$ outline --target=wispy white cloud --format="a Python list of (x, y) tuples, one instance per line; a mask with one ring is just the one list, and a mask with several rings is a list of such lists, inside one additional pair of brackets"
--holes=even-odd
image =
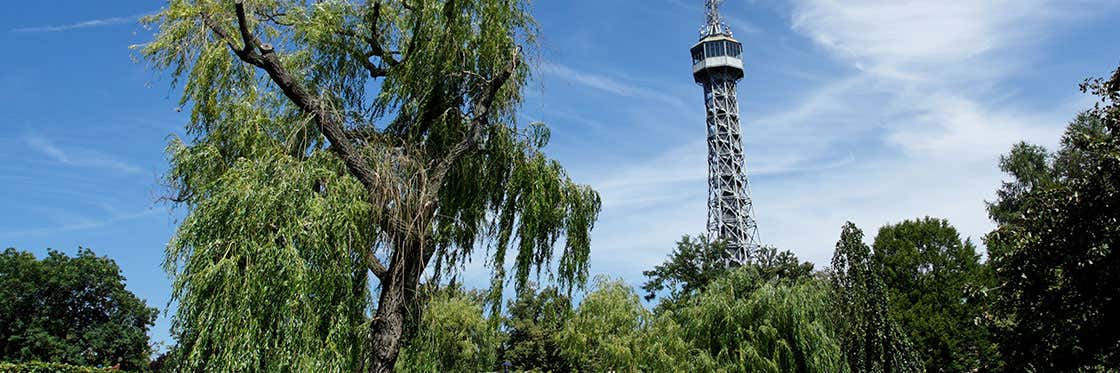
[(53, 25), (48, 25), (16, 28), (9, 31), (19, 33), (56, 32), (67, 31), (73, 30), (109, 26), (137, 22), (140, 17), (144, 16), (144, 14), (134, 15), (88, 20), (69, 24)]
[(574, 69), (567, 66), (546, 62), (542, 62), (539, 70), (544, 73), (571, 83), (580, 85), (607, 93), (623, 97), (647, 99), (679, 107), (686, 107), (685, 101), (676, 96), (666, 94), (657, 90), (625, 82), (622, 79)]
[(24, 139), (26, 145), (55, 162), (69, 166), (105, 169), (121, 173), (132, 174), (142, 173), (142, 168), (112, 156), (95, 150), (85, 149), (68, 150), (61, 148), (45, 138), (37, 136), (29, 136)]
[[(129, 213), (115, 214), (111, 216), (99, 219), (93, 219), (74, 215), (69, 217), (70, 223), (58, 225), (18, 230), (4, 231), (0, 231), (0, 238), (7, 239), (38, 235), (52, 235), (64, 232), (82, 230), (101, 228), (117, 223), (138, 219), (164, 212), (158, 209), (150, 208), (143, 210)], [(54, 215), (59, 215), (61, 212), (55, 212)]]

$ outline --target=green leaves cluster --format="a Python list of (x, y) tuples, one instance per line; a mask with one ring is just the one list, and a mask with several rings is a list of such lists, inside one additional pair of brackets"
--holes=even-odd
[(849, 221), (843, 228), (832, 260), (831, 287), (833, 292), (836, 324), (842, 348), (851, 371), (860, 372), (917, 372), (923, 370), (921, 358), (914, 349), (904, 329), (890, 316), (887, 290), (880, 265), (873, 260), (871, 248), (863, 242), (863, 232)]
[(999, 226), (986, 239), (995, 276), (999, 284), (995, 307), (1001, 332), (1006, 337), (1002, 342), (1003, 353), (1009, 369), (1049, 371), (1098, 369), (1120, 366), (1120, 328), (1113, 314), (1120, 306), (1120, 235), (1120, 72), (1120, 68), (1110, 79), (1090, 80), (1082, 88), (1100, 96), (1104, 105), (1081, 115), (1069, 126), (1058, 151), (1052, 153), (1040, 147), (1020, 144), (1001, 162), (1001, 168), (1014, 178), (1000, 190), (997, 200), (988, 209)]
[(95, 368), (55, 363), (32, 362), (28, 363), (15, 364), (4, 362), (0, 362), (0, 373), (106, 373), (120, 371), (106, 368)]
[(962, 241), (958, 231), (946, 220), (926, 217), (881, 227), (874, 240), (872, 262), (880, 269), (887, 294), (890, 314), (908, 334), (925, 367), (930, 370), (963, 372), (989, 368), (998, 360), (998, 352), (988, 325), (983, 320), (987, 298), (974, 296), (970, 289), (987, 289), (994, 286), (988, 270), (980, 262), (980, 257), (974, 245), (968, 240)]
[[(304, 161), (287, 154), (260, 131), (253, 140), (261, 143), (254, 158), (240, 157), (224, 168), (220, 148), (205, 142), (190, 146), (172, 143), (173, 175), (182, 175), (193, 195), (185, 202), (194, 212), (185, 218), (168, 248), (165, 266), (173, 276), (173, 297), (180, 303), (172, 329), (181, 350), (180, 369), (234, 371), (319, 370), (347, 370), (355, 365), (363, 350), (361, 326), (366, 322), (365, 312), (370, 302), (367, 273), (359, 253), (373, 245), (374, 237), (366, 227), (373, 223), (373, 209), (365, 200), (361, 186), (343, 173), (341, 162), (324, 151), (316, 151)], [(195, 176), (213, 174), (213, 179)]]
[(641, 368), (643, 345), (643, 332), (652, 314), (643, 307), (638, 296), (631, 287), (619, 280), (611, 280), (605, 277), (598, 277), (594, 289), (583, 300), (557, 336), (561, 349), (561, 355), (570, 360), (575, 371), (637, 371)]
[(508, 315), (504, 321), (504, 328), (509, 336), (503, 344), (502, 361), (508, 361), (514, 367), (560, 372), (572, 370), (570, 362), (561, 355), (560, 344), (557, 337), (567, 321), (572, 317), (573, 310), (570, 298), (555, 287), (548, 287), (539, 291), (530, 286), (519, 295), (508, 307)]
[[(697, 235), (693, 237), (685, 236), (680, 240), (665, 262), (643, 273), (648, 279), (642, 286), (647, 301), (652, 300), (660, 293), (667, 292), (667, 296), (663, 298), (657, 307), (671, 307), (676, 303), (696, 295), (710, 283), (726, 275), (738, 266), (733, 260), (725, 242), (709, 240), (705, 235)], [(781, 251), (771, 246), (762, 246), (757, 249), (749, 260), (748, 266), (758, 270), (763, 280), (779, 278), (788, 279), (796, 279), (809, 276), (812, 272), (812, 264), (799, 262), (798, 258), (790, 251)]]
[[(74, 257), (52, 250), (41, 260), (28, 252), (9, 248), (0, 253), (0, 361), (15, 362), (45, 361), (85, 366), (111, 366), (119, 364), (125, 370), (135, 370), (147, 367), (150, 350), (147, 332), (156, 319), (157, 311), (125, 288), (125, 279), (116, 263), (107, 257), (100, 257), (88, 249), (80, 249)], [(2, 364), (0, 371), (50, 371), (54, 365), (33, 364), (27, 365)]]
[(485, 315), (481, 299), (462, 292), (456, 289), (446, 289), (435, 292), (432, 298), (426, 302), (414, 335), (410, 337), (408, 346), (402, 350), (396, 366), (396, 371), (409, 372), (444, 372), (457, 371), (466, 372), (491, 371), (496, 370), (496, 362), (503, 336)]
[[(733, 270), (726, 276), (715, 281), (700, 294), (678, 309), (667, 312), (667, 318), (680, 327), (678, 337), (685, 341), (691, 350), (699, 352), (695, 360), (690, 359), (688, 354), (677, 357), (684, 368), (694, 364), (705, 364), (700, 370), (713, 371), (790, 372), (846, 372), (844, 356), (841, 352), (840, 343), (830, 322), (831, 303), (827, 287), (818, 280), (808, 279), (790, 280), (766, 279), (756, 268), (744, 267)], [(655, 335), (650, 338), (662, 338)]]

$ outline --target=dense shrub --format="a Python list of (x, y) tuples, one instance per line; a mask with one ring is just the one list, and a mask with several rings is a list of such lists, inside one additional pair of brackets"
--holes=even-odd
[(51, 363), (35, 362), (15, 364), (4, 362), (0, 362), (0, 373), (92, 373), (115, 372), (121, 372), (118, 370), (114, 370), (70, 365), (57, 363)]

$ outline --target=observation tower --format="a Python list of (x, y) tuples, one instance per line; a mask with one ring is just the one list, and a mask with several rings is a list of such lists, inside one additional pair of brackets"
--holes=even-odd
[(706, 0), (707, 22), (701, 30), (699, 42), (691, 48), (694, 81), (703, 87), (707, 121), (708, 167), (709, 186), (707, 232), (709, 239), (726, 242), (734, 260), (741, 264), (750, 259), (759, 247), (757, 228), (751, 199), (741, 135), (739, 108), (736, 91), (737, 82), (744, 76), (742, 57), (742, 45), (734, 38), (730, 29), (720, 16), (718, 8), (722, 0)]

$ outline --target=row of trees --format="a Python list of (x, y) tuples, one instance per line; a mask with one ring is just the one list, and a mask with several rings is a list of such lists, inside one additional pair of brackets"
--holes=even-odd
[[(556, 288), (524, 291), (509, 304), (507, 316), (487, 318), (483, 299), (454, 289), (441, 290), (427, 305), (416, 336), (409, 343), (397, 368), (407, 371), (436, 371), (493, 369), (503, 360), (519, 370), (558, 371), (743, 371), (778, 372), (807, 371), (917, 371), (929, 361), (947, 355), (937, 350), (924, 355), (911, 343), (907, 325), (887, 311), (895, 305), (880, 264), (862, 240), (862, 232), (848, 224), (838, 244), (832, 272), (813, 272), (811, 264), (799, 262), (791, 253), (764, 247), (749, 266), (736, 266), (726, 256), (722, 243), (684, 237), (665, 263), (646, 273), (650, 277), (644, 288), (648, 300), (664, 295), (652, 312), (643, 305), (637, 292), (620, 280), (600, 276), (578, 305)], [(949, 256), (965, 249), (972, 250), (945, 221), (927, 218), (882, 228), (879, 238), (890, 238), (895, 247), (933, 247), (937, 238), (954, 238), (949, 250), (926, 253), (937, 260), (955, 260)], [(944, 324), (959, 324), (959, 320), (941, 321), (949, 317), (960, 317), (955, 310), (936, 310), (936, 314), (922, 333)], [(918, 276), (974, 276), (974, 270), (949, 274), (953, 269), (934, 273), (927, 271)], [(457, 310), (469, 310), (470, 317), (447, 318), (449, 304), (458, 304)], [(928, 310), (924, 300), (921, 305), (905, 307), (904, 318)], [(918, 274), (924, 259), (915, 255), (905, 258)], [(961, 258), (978, 271), (978, 256), (973, 252)], [(977, 357), (957, 366), (976, 367)], [(974, 321), (966, 320), (958, 329), (968, 329)]]

